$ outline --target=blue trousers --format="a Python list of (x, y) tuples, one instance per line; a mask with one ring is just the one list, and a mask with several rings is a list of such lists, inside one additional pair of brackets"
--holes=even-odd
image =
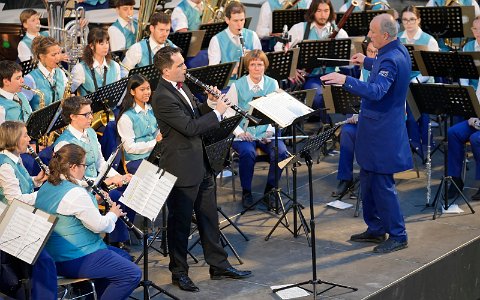
[(185, 63), (188, 69), (200, 67), (207, 66), (209, 61), (208, 60), (208, 52), (205, 48), (204, 50), (200, 50), (196, 56), (186, 58)]
[[(267, 183), (273, 187), (275, 184), (275, 166), (278, 169), (279, 179), (282, 172), (281, 168), (278, 168), (275, 162), (275, 144), (273, 140), (269, 143), (263, 144), (258, 141), (249, 142), (243, 141), (237, 141), (232, 144), (233, 149), (239, 154), (239, 172), (242, 189), (251, 191), (252, 179), (253, 179), (254, 167), (256, 160), (256, 149), (257, 147), (269, 155), (270, 166), (269, 169)], [(278, 156), (280, 162), (288, 156), (286, 147), (282, 140), (278, 140)]]
[(40, 252), (40, 254), (35, 263), (32, 267), (31, 288), (32, 286), (31, 292), (32, 300), (40, 299), (51, 300), (56, 300), (58, 295), (57, 294), (57, 273), (55, 263), (51, 257), (45, 249)]
[(402, 242), (407, 241), (407, 235), (403, 216), (401, 212), (393, 175), (394, 174), (382, 174), (368, 171), (362, 168), (360, 172), (361, 197), (363, 205), (363, 214), (364, 220), (368, 227), (367, 231), (372, 234), (377, 235), (389, 234), (389, 238)]
[(108, 249), (102, 249), (85, 256), (72, 260), (56, 263), (57, 271), (59, 275), (71, 278), (88, 278), (95, 279), (95, 285), (97, 292), (98, 298), (102, 300), (113, 299), (111, 300), (126, 299), (138, 285), (141, 279), (142, 273), (138, 266), (132, 262), (129, 255), (125, 251), (108, 245)]
[(480, 131), (468, 125), (468, 121), (463, 121), (453, 126), (448, 129), (448, 176), (461, 177), (463, 162), (465, 155), (465, 142), (470, 141), (472, 150), (475, 160), (476, 173), (475, 174), (475, 179), (480, 181)]
[[(421, 115), (418, 121), (415, 120), (411, 111), (407, 103), (407, 117), (406, 124), (408, 136), (411, 144), (417, 151), (423, 159), (423, 152), (427, 149), (428, 141), (428, 132), (429, 114), (421, 114)], [(431, 145), (433, 145), (433, 136), (431, 139)]]
[(138, 159), (140, 160), (129, 161), (126, 165), (128, 173), (133, 174), (135, 174), (140, 165), (143, 160), (144, 159)]
[(353, 180), (353, 171), (354, 153), (356, 136), (357, 126), (356, 124), (344, 124), (341, 130), (340, 139), (340, 153), (337, 178), (339, 180)]
[[(124, 242), (129, 240), (129, 235), (128, 228), (122, 220), (118, 219), (115, 225), (115, 229), (109, 234), (109, 243), (116, 242)], [(125, 191), (126, 187), (120, 187), (109, 192), (110, 198), (115, 202), (120, 204), (122, 211), (126, 212), (129, 219), (133, 222), (136, 215), (135, 211), (134, 211), (119, 201), (120, 198), (124, 191)]]

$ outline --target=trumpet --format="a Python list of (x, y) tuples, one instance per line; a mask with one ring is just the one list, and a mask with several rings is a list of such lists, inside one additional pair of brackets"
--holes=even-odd
[[(209, 86), (202, 82), (198, 79), (187, 72), (185, 75), (187, 79), (191, 81), (193, 83), (202, 88), (207, 92), (213, 95), (217, 98), (221, 97), (221, 93), (218, 93), (215, 91)], [(260, 124), (261, 120), (261, 119), (255, 117), (249, 114), (235, 105), (231, 105), (230, 107), (235, 111), (256, 125)]]
[[(93, 180), (92, 180), (85, 177), (82, 179), (87, 182), (88, 186), (92, 188), (92, 191), (96, 194), (105, 202), (108, 207), (113, 207), (111, 206), (115, 204), (114, 203), (109, 196), (102, 191), (99, 187), (95, 185)], [(138, 239), (142, 239), (143, 237), (143, 232), (139, 229), (131, 222), (127, 216), (120, 216), (119, 219), (121, 219), (129, 229), (131, 229), (135, 235)]]
[(38, 155), (30, 145), (28, 145), (27, 148), (28, 153), (33, 157), (35, 161), (44, 172), (47, 176), (50, 175), (49, 167), (42, 161)]

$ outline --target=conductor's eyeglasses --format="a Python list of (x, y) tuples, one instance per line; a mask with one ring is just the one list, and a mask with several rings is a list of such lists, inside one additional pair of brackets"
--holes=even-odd
[(409, 18), (411, 19), (402, 18), (402, 22), (406, 24), (408, 24), (415, 23), (417, 20), (417, 18)]
[(93, 114), (93, 111), (88, 111), (90, 112), (75, 114), (76, 115), (81, 115), (85, 117), (85, 118), (89, 118), (89, 117), (93, 116), (94, 112)]

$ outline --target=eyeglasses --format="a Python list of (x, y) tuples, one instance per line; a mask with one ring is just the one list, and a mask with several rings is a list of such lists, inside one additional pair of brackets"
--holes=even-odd
[(378, 51), (376, 50), (367, 49), (366, 52), (370, 54), (377, 55)]
[(94, 112), (93, 114), (93, 111), (88, 112), (79, 114), (74, 114), (77, 115), (81, 115), (85, 117), (86, 118), (93, 116)]
[(403, 23), (408, 24), (415, 23), (417, 20), (417, 18), (412, 18), (408, 19), (404, 18), (402, 20)]

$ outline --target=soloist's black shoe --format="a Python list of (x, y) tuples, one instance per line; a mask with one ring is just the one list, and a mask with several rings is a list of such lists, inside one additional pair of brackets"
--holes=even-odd
[(373, 249), (373, 252), (378, 253), (388, 253), (400, 250), (408, 247), (408, 242), (406, 241), (402, 242), (391, 239), (388, 239)]
[(182, 274), (177, 276), (176, 275), (172, 275), (172, 283), (177, 286), (181, 289), (185, 291), (194, 292), (199, 292), (199, 289), (193, 282), (186, 274)]
[(229, 267), (225, 269), (221, 269), (212, 267), (209, 268), (210, 276), (212, 280), (219, 280), (225, 278), (240, 279), (247, 278), (253, 275), (251, 271), (242, 271), (238, 270), (233, 267)]
[(371, 234), (366, 231), (364, 232), (359, 234), (355, 234), (351, 236), (350, 240), (356, 242), (364, 242), (381, 243), (385, 241), (386, 239), (386, 235), (373, 235)]
[(337, 197), (345, 193), (352, 185), (353, 184), (353, 180), (340, 180), (337, 186), (336, 191), (332, 192), (332, 197)]

